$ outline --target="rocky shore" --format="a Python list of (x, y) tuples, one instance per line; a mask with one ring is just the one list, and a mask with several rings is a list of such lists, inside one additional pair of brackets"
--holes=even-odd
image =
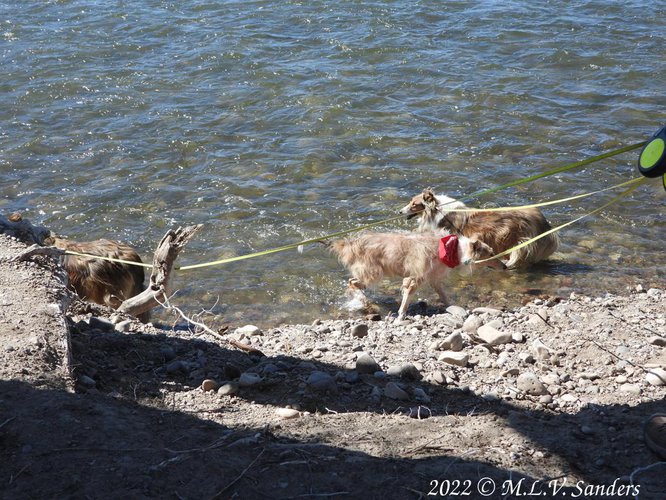
[[(174, 316), (176, 328), (145, 325), (107, 309), (79, 302), (66, 291), (64, 277), (53, 260), (41, 257), (29, 262), (7, 261), (26, 246), (0, 234), (0, 477), (6, 498), (68, 497), (257, 498), (418, 498), (427, 497), (514, 498), (535, 490), (541, 497), (662, 498), (666, 488), (666, 467), (643, 443), (641, 426), (652, 413), (666, 411), (666, 290), (636, 284), (622, 295), (542, 297), (513, 310), (451, 306), (444, 313), (416, 315), (399, 322), (370, 317), (331, 321), (314, 319), (310, 325), (283, 325), (265, 330), (249, 325), (235, 325), (223, 336), (190, 327)], [(263, 353), (243, 353), (226, 342), (229, 337)]]

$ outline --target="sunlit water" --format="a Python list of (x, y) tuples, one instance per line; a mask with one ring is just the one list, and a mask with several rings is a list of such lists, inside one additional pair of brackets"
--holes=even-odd
[[(646, 139), (666, 122), (664, 35), (666, 31), (666, 4), (655, 2), (402, 1), (366, 2), (282, 1), (41, 1), (0, 2), (0, 169), (3, 213), (20, 210), (29, 218), (73, 239), (115, 238), (131, 242), (147, 260), (166, 229), (198, 222), (206, 225), (181, 256), (180, 264), (198, 263), (279, 246), (391, 217), (413, 195), (427, 186), (456, 197)], [(600, 215), (564, 229), (561, 249), (550, 262), (528, 272), (500, 273), (490, 270), (450, 280), (451, 297), (460, 305), (515, 305), (535, 294), (602, 293), (623, 291), (628, 285), (664, 286), (665, 192), (654, 180)], [(266, 325), (348, 315), (342, 308), (347, 274), (324, 248), (314, 246), (301, 255), (294, 250), (227, 265), (176, 274), (174, 301), (191, 313), (210, 308), (224, 322)], [(570, 196), (634, 178), (637, 151), (584, 168), (497, 193), (473, 202), (480, 206), (518, 204)], [(609, 200), (607, 195), (544, 210), (552, 224), (563, 223)], [(386, 308), (397, 308), (397, 281), (380, 287), (372, 297)], [(410, 222), (396, 222), (384, 229), (410, 229)], [(435, 299), (425, 287), (418, 296)]]

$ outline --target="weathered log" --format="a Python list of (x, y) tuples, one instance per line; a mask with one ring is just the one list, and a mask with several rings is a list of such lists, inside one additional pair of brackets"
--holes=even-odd
[(169, 294), (170, 278), (174, 263), (180, 251), (203, 225), (200, 224), (168, 231), (160, 242), (154, 254), (152, 271), (147, 288), (140, 294), (123, 301), (118, 310), (137, 317), (155, 307), (162, 305)]

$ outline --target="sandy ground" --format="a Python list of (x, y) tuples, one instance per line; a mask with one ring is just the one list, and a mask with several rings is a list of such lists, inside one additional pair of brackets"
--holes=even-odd
[(55, 262), (45, 257), (26, 262), (6, 261), (26, 246), (0, 234), (0, 498), (450, 498), (463, 496), (470, 498), (665, 498), (666, 467), (643, 443), (642, 425), (649, 415), (666, 409), (659, 369), (666, 369), (666, 291), (637, 284), (624, 296), (540, 297), (515, 310), (449, 308), (443, 312), (417, 303), (403, 322), (364, 317), (261, 329), (247, 325), (234, 325), (227, 335), (260, 350), (263, 356), (245, 353), (229, 345), (223, 337), (184, 327), (181, 319), (175, 328), (143, 325), (104, 308), (81, 303), (66, 290), (65, 277)]

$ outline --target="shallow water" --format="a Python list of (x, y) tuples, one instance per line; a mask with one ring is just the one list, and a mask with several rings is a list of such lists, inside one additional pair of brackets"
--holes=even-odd
[[(254, 2), (76, 1), (0, 2), (2, 77), (0, 81), (0, 172), (3, 213), (20, 209), (30, 218), (74, 239), (115, 238), (133, 243), (147, 260), (167, 228), (199, 222), (206, 225), (181, 256), (181, 264), (203, 262), (278, 246), (391, 217), (413, 195), (428, 185), (455, 197), (644, 140), (666, 122), (664, 35), (666, 31), (666, 7), (657, 2), (538, 2), (516, 1)], [(535, 294), (618, 291), (639, 283), (664, 286), (665, 192), (655, 180), (601, 214), (563, 230), (561, 251), (549, 262), (530, 271), (502, 274), (489, 270), (450, 280), (451, 295), (459, 305), (514, 305)], [(302, 321), (348, 314), (341, 310), (347, 274), (323, 248), (312, 247), (303, 256), (294, 251), (176, 275), (177, 303), (192, 313), (208, 308), (232, 322), (267, 324)], [(522, 204), (563, 197), (605, 187), (635, 177), (636, 151), (576, 171), (553, 176), (477, 200), (476, 205)], [(595, 208), (613, 196), (607, 195), (544, 210), (555, 225)], [(398, 283), (387, 283), (373, 297), (386, 307), (396, 307)], [(401, 222), (387, 228), (410, 229), (411, 223)], [(418, 295), (431, 300), (435, 295), (423, 288)]]

